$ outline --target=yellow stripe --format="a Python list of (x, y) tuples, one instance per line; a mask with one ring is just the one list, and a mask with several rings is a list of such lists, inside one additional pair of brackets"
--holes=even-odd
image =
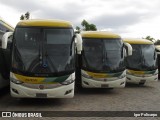
[(30, 77), (17, 74), (14, 74), (14, 75), (17, 79), (18, 80), (26, 83), (37, 84), (41, 83), (45, 78), (43, 77)]
[(127, 70), (127, 72), (133, 74), (137, 74), (142, 75), (146, 73), (143, 71), (137, 71), (131, 70)]
[(105, 78), (110, 77), (108, 74), (104, 73), (96, 73), (85, 71), (88, 75), (94, 78)]

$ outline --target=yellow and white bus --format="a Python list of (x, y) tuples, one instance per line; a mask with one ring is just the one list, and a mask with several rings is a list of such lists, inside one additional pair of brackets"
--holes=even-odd
[(160, 77), (160, 45), (155, 45), (157, 56), (158, 68), (159, 72), (158, 70), (158, 80)]
[[(13, 34), (13, 39), (11, 48), (12, 54), (11, 64), (10, 79), (10, 86), (11, 96), (16, 97), (23, 98), (27, 97), (32, 98), (70, 98), (74, 96), (74, 92), (75, 70), (75, 55), (76, 47), (75, 40), (78, 45), (77, 47), (78, 53), (82, 53), (81, 52), (82, 45), (81, 47), (82, 40), (80, 35), (75, 34), (71, 23), (67, 21), (57, 20), (21, 20), (17, 25)], [(4, 49), (6, 49), (5, 43), (7, 43), (9, 35), (10, 34), (6, 35), (3, 41), (6, 41), (2, 44)]]
[(131, 44), (132, 48), (133, 48), (133, 52), (132, 56), (128, 56), (126, 60), (127, 74), (127, 82), (131, 82), (141, 84), (139, 85), (143, 85), (147, 82), (153, 81), (157, 81), (158, 79), (158, 74), (157, 59), (157, 55), (156, 53), (154, 44), (150, 41), (145, 39), (136, 39), (126, 38), (125, 37), (124, 42)]
[(79, 86), (82, 86), (82, 88), (108, 88), (125, 87), (126, 79), (126, 73), (124, 59), (126, 55), (125, 45), (128, 49), (128, 55), (132, 55), (132, 49), (130, 45), (128, 44), (124, 44), (120, 36), (116, 34), (108, 32), (96, 31), (90, 31), (86, 32), (81, 32), (83, 44), (82, 47), (82, 51), (81, 56), (78, 57), (79, 61), (79, 74), (77, 78), (81, 78), (76, 81)]

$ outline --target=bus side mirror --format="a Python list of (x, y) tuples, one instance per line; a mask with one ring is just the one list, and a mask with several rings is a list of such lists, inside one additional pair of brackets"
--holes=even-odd
[(82, 48), (82, 38), (80, 34), (76, 34), (75, 41), (76, 42), (77, 54), (81, 54)]
[(9, 37), (13, 35), (13, 32), (6, 32), (2, 37), (2, 49), (7, 49), (7, 44), (9, 40)]
[(124, 43), (126, 49), (127, 48), (126, 52), (127, 50), (127, 56), (131, 56), (132, 54), (132, 46), (128, 43)]

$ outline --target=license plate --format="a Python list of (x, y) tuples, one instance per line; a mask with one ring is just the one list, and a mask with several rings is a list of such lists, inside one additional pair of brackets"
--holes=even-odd
[(36, 93), (36, 97), (39, 98), (47, 98), (47, 94), (41, 93)]
[(140, 83), (145, 83), (147, 81), (145, 80), (141, 80)]
[(101, 88), (108, 88), (110, 86), (107, 84), (101, 84)]

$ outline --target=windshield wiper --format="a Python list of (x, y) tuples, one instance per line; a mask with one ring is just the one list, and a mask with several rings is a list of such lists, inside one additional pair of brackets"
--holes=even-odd
[(21, 61), (20, 62), (23, 68), (24, 71), (25, 69), (25, 65), (22, 60), (22, 57), (16, 45), (14, 45), (15, 51), (15, 52), (17, 55), (19, 60), (17, 61)]
[(91, 67), (88, 62), (86, 57), (85, 54), (84, 50), (82, 50), (81, 57), (82, 55), (81, 60), (83, 59), (85, 63), (86, 67), (85, 65), (86, 69), (87, 67)]
[[(111, 69), (106, 60), (108, 59), (107, 52), (105, 49), (105, 44), (103, 40), (102, 39), (103, 47), (103, 52), (102, 56), (103, 68), (105, 70), (111, 70)], [(107, 65), (106, 66), (106, 64), (107, 64)]]
[(40, 45), (40, 41), (39, 43), (39, 54), (38, 52), (39, 56), (39, 60), (40, 66), (42, 63), (42, 57), (40, 47), (41, 49)]

